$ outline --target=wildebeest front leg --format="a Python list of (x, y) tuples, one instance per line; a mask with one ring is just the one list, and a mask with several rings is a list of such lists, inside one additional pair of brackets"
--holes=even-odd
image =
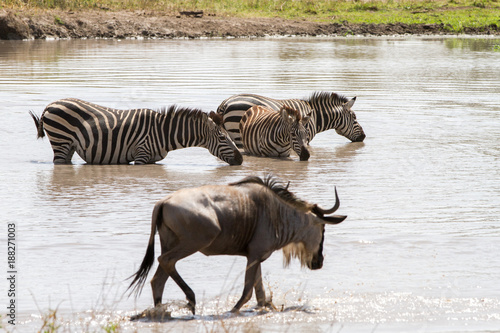
[(257, 303), (258, 307), (262, 307), (266, 306), (265, 291), (263, 285), (261, 273), (261, 265), (259, 262), (258, 267), (256, 274), (255, 289), (255, 290), (257, 301)]
[[(248, 259), (245, 276), (245, 283), (243, 293), (240, 299), (231, 311), (232, 312), (238, 312), (243, 305), (249, 301), (252, 296), (252, 292), (256, 284), (257, 273), (260, 272), (260, 261), (256, 260)], [(262, 282), (260, 279), (261, 286), (257, 288), (261, 291), (263, 291)], [(258, 297), (263, 296), (261, 292)]]
[(257, 300), (257, 305), (259, 308), (266, 307), (271, 308), (269, 309), (277, 310), (273, 303), (272, 304), (272, 299), (266, 300), (265, 290), (263, 286), (261, 271), (261, 264), (259, 264), (258, 271), (256, 275), (255, 291)]

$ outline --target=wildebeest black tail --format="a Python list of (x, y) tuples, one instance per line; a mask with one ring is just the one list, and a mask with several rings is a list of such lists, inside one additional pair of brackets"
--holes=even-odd
[(43, 124), (43, 121), (41, 121), (40, 117), (37, 116), (34, 112), (30, 110), (29, 112), (34, 121), (35, 125), (37, 129), (37, 138), (42, 138), (45, 136)]
[(162, 215), (162, 209), (163, 205), (159, 203), (154, 208), (152, 218), (151, 232), (147, 249), (146, 253), (140, 266), (137, 272), (129, 278), (133, 278), (133, 279), (127, 290), (132, 289), (130, 294), (135, 293), (136, 297), (141, 293), (149, 272), (154, 263), (155, 256), (154, 255), (155, 237), (157, 226), (159, 225)]

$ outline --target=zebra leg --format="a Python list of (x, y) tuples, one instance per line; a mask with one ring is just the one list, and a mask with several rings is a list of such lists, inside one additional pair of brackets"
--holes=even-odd
[(53, 163), (56, 164), (71, 164), (71, 161), (73, 156), (75, 152), (75, 147), (70, 143), (65, 143), (51, 142), (54, 154)]
[(133, 157), (134, 164), (137, 165), (150, 164), (154, 164), (155, 162), (151, 155), (147, 142), (146, 142), (137, 148)]

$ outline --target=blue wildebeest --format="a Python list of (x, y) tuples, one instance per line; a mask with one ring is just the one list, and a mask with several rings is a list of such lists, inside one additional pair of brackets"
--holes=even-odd
[(339, 200), (335, 189), (336, 202), (331, 209), (325, 210), (316, 205), (299, 199), (284, 186), (273, 177), (269, 176), (263, 180), (258, 177), (248, 177), (238, 182), (227, 185), (209, 185), (196, 188), (179, 190), (156, 203), (153, 211), (150, 238), (145, 256), (129, 287), (136, 291), (136, 296), (141, 292), (148, 274), (154, 262), (154, 252), (155, 234), (158, 229), (161, 246), (161, 254), (158, 259), (159, 265), (151, 282), (154, 304), (160, 307), (166, 281), (170, 276), (186, 295), (189, 309), (195, 314), (195, 295), (176, 270), (176, 262), (198, 251), (206, 255), (238, 255), (247, 257), (247, 262), (243, 294), (232, 310), (236, 313), (250, 299), (255, 288), (258, 306), (265, 306), (266, 302), (261, 273), (261, 263), (265, 260), (276, 250), (283, 249), (284, 263), (289, 263), (292, 257), (297, 257), (302, 265), (314, 270), (323, 267), (324, 224), (336, 224), (342, 222), (347, 216), (330, 215), (339, 208)]
[(256, 156), (277, 157), (288, 157), (292, 149), (296, 152), (301, 161), (307, 161), (310, 156), (308, 148), (307, 132), (305, 127), (310, 119), (310, 113), (304, 117), (296, 110), (283, 105), (278, 112), (266, 108), (261, 106), (254, 106), (248, 109), (241, 119), (239, 126), (244, 150), (248, 153)]

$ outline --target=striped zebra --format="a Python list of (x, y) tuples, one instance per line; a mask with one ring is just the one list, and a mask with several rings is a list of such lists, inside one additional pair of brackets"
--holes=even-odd
[(182, 148), (198, 146), (206, 148), (215, 156), (232, 165), (240, 165), (242, 161), (242, 156), (222, 125), (222, 118), (213, 112), (209, 115), (201, 110), (172, 106), (161, 111), (146, 109), (121, 110), (109, 108), (76, 99), (62, 99), (47, 105), (40, 118), (30, 111), (38, 132), (38, 138), (43, 138), (46, 131), (54, 153), (54, 164), (71, 163), (72, 156), (75, 152), (89, 164), (126, 164), (132, 162), (136, 164), (145, 164), (154, 163), (165, 158), (169, 151)]
[(239, 130), (239, 123), (246, 110), (255, 105), (260, 105), (278, 112), (283, 104), (299, 111), (303, 117), (312, 110), (311, 118), (306, 127), (308, 134), (308, 143), (312, 140), (316, 134), (331, 129), (335, 129), (338, 134), (343, 136), (354, 142), (360, 142), (364, 140), (365, 136), (362, 128), (356, 120), (356, 115), (351, 109), (357, 97), (355, 97), (349, 100), (345, 97), (335, 93), (325, 92), (316, 92), (306, 99), (286, 99), (280, 100), (252, 94), (241, 94), (232, 96), (223, 101), (217, 109), (217, 113), (223, 116), (224, 120), (224, 127), (228, 130), (229, 134), (239, 148), (242, 148), (241, 136)]
[(281, 106), (279, 113), (261, 106), (253, 106), (245, 112), (239, 124), (239, 128), (242, 138), (243, 148), (247, 153), (258, 156), (275, 157), (286, 157), (290, 156), (291, 147), (299, 156), (301, 161), (307, 161), (310, 156), (307, 146), (307, 134), (305, 126), (310, 119), (310, 115), (302, 117), (299, 112), (286, 106)]

